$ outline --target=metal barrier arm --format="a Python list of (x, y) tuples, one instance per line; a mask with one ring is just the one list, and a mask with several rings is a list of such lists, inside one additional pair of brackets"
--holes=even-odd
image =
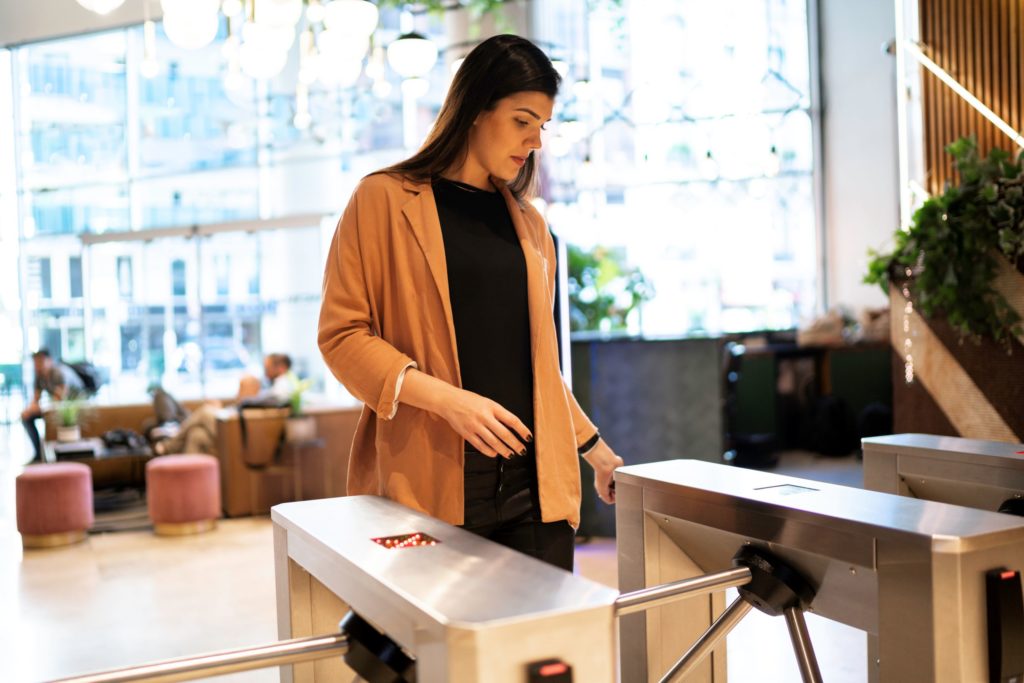
[(310, 661), (344, 654), (348, 648), (348, 637), (344, 632), (326, 635), (294, 639), (256, 647), (222, 651), (147, 664), (59, 679), (51, 683), (119, 683), (131, 681), (145, 681), (149, 683), (167, 683), (222, 675), (242, 671)]
[(730, 588), (743, 586), (751, 581), (752, 575), (748, 567), (743, 566), (721, 572), (704, 575), (622, 594), (614, 602), (617, 617), (647, 610), (677, 600), (696, 596)]

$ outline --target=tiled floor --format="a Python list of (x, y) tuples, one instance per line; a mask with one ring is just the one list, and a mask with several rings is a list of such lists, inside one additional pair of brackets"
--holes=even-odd
[[(28, 455), (20, 425), (0, 425), (0, 682), (38, 681), (95, 670), (208, 651), (270, 642), (276, 639), (271, 526), (267, 517), (222, 521), (215, 533), (183, 538), (157, 538), (145, 530), (91, 535), (85, 543), (65, 549), (22, 552), (14, 521), (14, 479)], [(730, 681), (799, 681), (784, 622), (754, 612), (728, 637)], [(824, 679), (831, 683), (860, 682), (866, 680), (863, 633), (809, 615), (808, 620)], [(856, 458), (820, 459), (803, 453), (787, 454), (777, 472), (859, 486), (861, 468)], [(598, 539), (577, 548), (577, 572), (595, 580), (616, 586), (615, 541)], [(242, 681), (277, 681), (276, 671), (264, 670), (215, 679)]]

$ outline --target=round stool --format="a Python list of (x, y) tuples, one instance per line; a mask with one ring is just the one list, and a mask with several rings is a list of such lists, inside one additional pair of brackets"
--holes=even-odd
[(168, 455), (156, 457), (146, 464), (147, 503), (150, 518), (153, 523), (155, 533), (162, 535), (180, 535), (198, 533), (213, 529), (221, 511), (221, 498), (218, 459), (209, 455), (194, 454), (190, 455)]
[(16, 479), (16, 512), (17, 528), (22, 537), (23, 548), (54, 547), (68, 545), (82, 541), (94, 520), (91, 470), (85, 464), (69, 462), (29, 465)]

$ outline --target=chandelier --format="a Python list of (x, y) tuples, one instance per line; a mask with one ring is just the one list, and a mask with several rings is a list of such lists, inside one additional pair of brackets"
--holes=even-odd
[[(226, 21), (227, 33), (222, 50), (227, 63), (227, 78), (245, 76), (258, 80), (269, 80), (283, 71), (294, 45), (298, 42), (299, 82), (305, 89), (316, 82), (331, 87), (350, 87), (358, 80), (369, 52), (371, 37), (379, 24), (378, 4), (364, 0), (160, 0), (164, 33), (172, 44), (184, 50), (198, 50), (211, 44), (220, 32), (222, 19)], [(431, 70), (437, 60), (438, 51), (433, 42), (421, 35), (410, 32), (393, 41), (387, 48), (387, 62), (405, 79), (421, 78)], [(154, 23), (146, 20), (143, 33), (144, 55), (142, 75), (152, 79), (159, 70)], [(121, 6), (125, 0), (76, 0), (81, 6), (99, 14), (106, 14)], [(370, 59), (365, 69), (375, 82), (383, 80), (383, 58), (382, 54)]]

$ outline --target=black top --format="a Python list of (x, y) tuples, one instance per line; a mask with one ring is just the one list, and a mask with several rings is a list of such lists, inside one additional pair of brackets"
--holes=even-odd
[(460, 182), (440, 179), (432, 183), (444, 241), (450, 297), (463, 388), (492, 399), (519, 417), (532, 432), (533, 428), (533, 381), (525, 259), (504, 198), (501, 193), (482, 190)]

